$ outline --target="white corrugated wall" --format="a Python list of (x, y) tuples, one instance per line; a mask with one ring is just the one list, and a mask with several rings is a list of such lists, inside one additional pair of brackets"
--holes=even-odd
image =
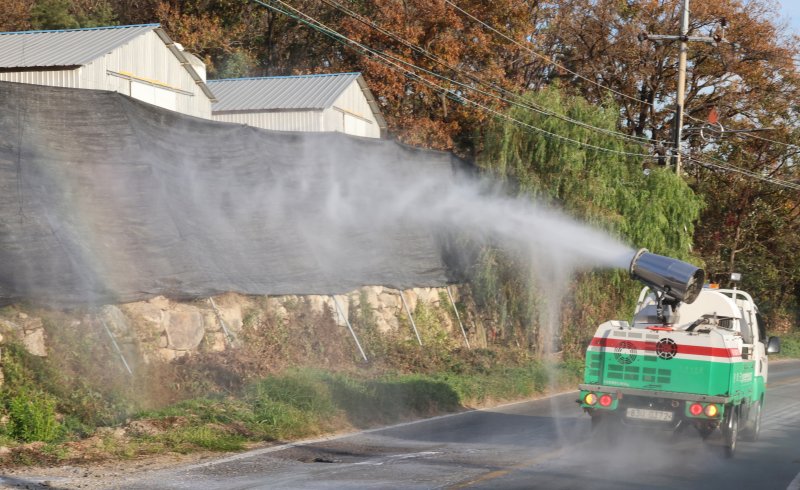
[(255, 112), (217, 113), (213, 114), (213, 119), (219, 121), (243, 124), (264, 129), (283, 131), (305, 131), (310, 132), (323, 131), (322, 115), (322, 111), (262, 111)]
[(339, 131), (349, 134), (367, 137), (380, 138), (380, 127), (362, 90), (357, 81), (353, 81), (334, 103), (332, 108), (326, 110), (325, 122), (327, 131)]
[[(155, 32), (148, 32), (84, 67), (84, 77), (85, 83), (81, 88), (95, 88), (115, 91), (138, 98), (147, 102), (186, 114), (211, 119), (211, 102), (174, 55), (169, 50)], [(134, 89), (132, 94), (132, 80), (124, 77), (129, 75), (133, 80)], [(145, 90), (144, 85), (150, 86)]]
[(7, 72), (0, 73), (0, 81), (6, 81), (31, 84), (73, 88), (81, 88), (81, 76), (82, 68), (67, 70)]

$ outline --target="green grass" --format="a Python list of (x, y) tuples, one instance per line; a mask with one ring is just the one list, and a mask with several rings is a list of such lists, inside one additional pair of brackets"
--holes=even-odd
[[(403, 355), (419, 366), (416, 372), (394, 372), (383, 369), (336, 372), (308, 368), (292, 369), (252, 381), (240, 390), (181, 401), (160, 409), (135, 412), (121, 430), (97, 429), (83, 417), (62, 408), (73, 408), (72, 404), (58, 403), (54, 395), (34, 388), (35, 384), (20, 363), (8, 363), (6, 371), (14, 382), (5, 386), (0, 395), (0, 441), (15, 451), (6, 461), (22, 464), (41, 462), (62, 462), (78, 457), (73, 449), (75, 441), (87, 440), (86, 452), (89, 458), (133, 458), (140, 455), (168, 452), (186, 453), (194, 451), (239, 451), (256, 442), (293, 440), (346, 429), (372, 427), (459, 410), (494, 402), (519, 399), (546, 392), (551, 387), (574, 386), (578, 381), (582, 364), (567, 363), (549, 368), (525, 355), (504, 355), (481, 349), (452, 353), (443, 348), (436, 358), (426, 357), (412, 345)], [(42, 440), (49, 443), (34, 450), (23, 449), (22, 443)], [(83, 409), (92, 404), (81, 403)]]
[(779, 355), (782, 358), (791, 358), (796, 359), (800, 358), (800, 333), (792, 333), (781, 336), (781, 351)]
[(198, 449), (205, 449), (215, 451), (236, 451), (244, 449), (247, 437), (229, 432), (223, 428), (205, 425), (203, 426), (192, 426), (179, 428), (151, 438), (144, 438), (152, 442), (157, 443), (172, 451), (182, 453), (188, 453)]
[(143, 435), (138, 438), (144, 452), (165, 450), (183, 452), (199, 449), (226, 451), (241, 449), (247, 441), (288, 440), (311, 436), (348, 427), (362, 428), (458, 410), (464, 407), (491, 401), (518, 399), (545, 392), (552, 378), (557, 383), (573, 385), (581, 373), (572, 365), (561, 365), (549, 370), (539, 363), (533, 362), (525, 366), (503, 367), (475, 373), (386, 374), (375, 377), (361, 376), (310, 369), (298, 369), (253, 382), (240, 397), (188, 400), (161, 410), (141, 413), (138, 418), (152, 422), (165, 421), (163, 432), (157, 435)]

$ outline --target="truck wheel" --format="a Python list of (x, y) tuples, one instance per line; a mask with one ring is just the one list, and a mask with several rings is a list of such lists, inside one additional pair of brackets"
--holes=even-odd
[(760, 434), (763, 400), (759, 400), (755, 407), (752, 408), (752, 414), (749, 421), (747, 429), (742, 432), (743, 439), (749, 442), (754, 442), (758, 440)]
[(738, 435), (739, 419), (738, 409), (735, 407), (731, 407), (726, 418), (723, 432), (725, 456), (728, 458), (732, 458), (735, 453)]

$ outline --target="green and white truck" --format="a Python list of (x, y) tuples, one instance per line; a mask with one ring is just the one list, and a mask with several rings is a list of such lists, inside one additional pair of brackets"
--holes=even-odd
[(767, 338), (764, 323), (749, 293), (735, 289), (713, 289), (703, 286), (704, 274), (702, 270), (684, 262), (650, 253), (643, 249), (637, 253), (631, 263), (631, 275), (647, 285), (640, 295), (632, 322), (611, 320), (599, 326), (587, 348), (584, 383), (579, 385), (581, 406), (592, 418), (592, 426), (597, 430), (614, 433), (623, 427), (633, 425), (674, 430), (692, 425), (704, 439), (720, 428), (726, 456), (733, 456), (738, 438), (754, 441), (759, 436), (768, 372), (768, 354), (780, 352), (778, 337)]

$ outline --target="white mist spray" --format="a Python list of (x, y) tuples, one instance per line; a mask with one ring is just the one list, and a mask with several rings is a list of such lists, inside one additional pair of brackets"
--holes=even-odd
[[(202, 297), (228, 291), (262, 295), (343, 293), (367, 285), (382, 285), (400, 288), (442, 285), (449, 279), (442, 246), (453, 233), (535, 258), (537, 272), (559, 292), (576, 268), (626, 266), (633, 250), (603, 232), (579, 223), (559, 211), (519, 198), (512, 198), (489, 183), (456, 171), (450, 155), (411, 149), (390, 142), (349, 137), (339, 134), (279, 133), (185, 117), (113, 94), (48, 90), (27, 87), (5, 95), (16, 101), (36, 100), (25, 106), (26, 135), (13, 181), (25, 184), (9, 194), (26, 198), (3, 201), (2, 215), (25, 217), (4, 224), (1, 291), (9, 297), (68, 304), (96, 304), (131, 301), (162, 294), (174, 297)], [(105, 110), (85, 115), (80, 107), (103, 106)], [(53, 120), (75, 122), (71, 124), (52, 124)]]

